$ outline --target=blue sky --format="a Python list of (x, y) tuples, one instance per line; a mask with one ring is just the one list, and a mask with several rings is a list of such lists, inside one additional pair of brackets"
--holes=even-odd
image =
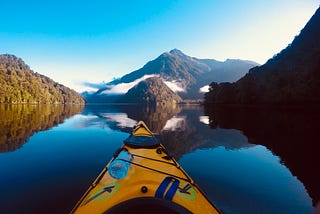
[(215, 59), (223, 61), (228, 58), (246, 59), (255, 61), (262, 64), (268, 59), (286, 47), (300, 31), (319, 6), (319, 0), (230, 0), (226, 1), (220, 0), (141, 0), (113, 1), (103, 0), (99, 1), (69, 0), (39, 1), (41, 0), (1, 0), (0, 27), (0, 54), (9, 53), (22, 58), (34, 71), (45, 75), (61, 83), (78, 91), (84, 90), (80, 83), (87, 82), (98, 83), (104, 81), (108, 81), (142, 67), (146, 62), (155, 58), (164, 52), (176, 48), (191, 56)]

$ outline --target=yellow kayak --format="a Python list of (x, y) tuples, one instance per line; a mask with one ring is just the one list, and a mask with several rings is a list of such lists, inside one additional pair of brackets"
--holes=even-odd
[(163, 146), (147, 127), (144, 122), (140, 121), (135, 127), (131, 135), (124, 141), (124, 145), (119, 149), (111, 160), (92, 184), (73, 209), (71, 213), (221, 213), (208, 199), (191, 178), (172, 157), (170, 157)]

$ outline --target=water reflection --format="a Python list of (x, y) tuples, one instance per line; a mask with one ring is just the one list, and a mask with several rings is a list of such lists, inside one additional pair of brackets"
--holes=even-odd
[(274, 108), (267, 107), (261, 108), (226, 106), (211, 106), (206, 108), (206, 114), (209, 118), (211, 128), (221, 128), (241, 130), (248, 137), (249, 142), (257, 144), (264, 145), (277, 155), (281, 157), (281, 161), (286, 165), (295, 176), (305, 184), (308, 192), (313, 199), (313, 204), (317, 203), (320, 198), (320, 187), (319, 189), (320, 174), (317, 172), (319, 168), (319, 162), (318, 158), (319, 154), (318, 145), (318, 138), (320, 115), (318, 107)]
[(71, 116), (80, 112), (85, 107), (78, 105), (8, 105), (2, 104), (0, 107), (0, 152), (4, 152), (13, 151), (21, 147), (31, 136), (37, 132), (50, 129), (52, 127), (57, 125), (62, 122), (67, 118)]
[[(263, 112), (253, 109), (252, 110), (208, 108), (205, 116), (203, 110), (200, 106), (181, 106), (172, 109), (139, 107), (140, 106), (88, 105), (82, 112), (55, 126), (65, 118), (81, 110), (68, 110), (54, 105), (49, 108), (36, 106), (25, 106), (25, 110), (9, 110), (15, 106), (1, 110), (1, 119), (10, 115), (20, 114), (19, 121), (11, 122), (28, 133), (32, 130), (26, 139), (30, 138), (27, 145), (14, 152), (0, 154), (0, 166), (0, 212), (7, 213), (14, 210), (18, 213), (68, 213), (72, 207), (112, 156), (132, 130), (132, 126), (139, 120), (144, 120), (159, 137), (171, 155), (175, 157), (198, 184), (218, 206), (231, 213), (270, 213), (279, 211), (283, 213), (307, 213), (312, 209), (311, 200), (303, 185), (307, 187), (308, 192), (316, 199), (317, 195), (312, 192), (318, 179), (317, 175), (313, 175), (313, 180), (304, 179), (303, 174), (298, 173), (303, 166), (310, 172), (317, 168), (306, 160), (303, 152), (308, 152), (309, 148), (301, 148), (302, 153), (296, 153), (295, 146), (306, 142), (316, 135), (315, 128), (307, 124), (311, 119), (302, 112), (297, 111), (292, 114), (285, 111)], [(11, 133), (13, 129), (6, 130), (2, 123), (1, 133)], [(30, 137), (36, 130), (46, 130), (53, 126), (52, 129), (38, 133)], [(36, 127), (29, 130), (28, 120)], [(316, 119), (320, 119), (315, 113), (308, 115)], [(298, 138), (299, 144), (291, 138)], [(307, 166), (314, 166), (310, 170)], [(270, 152), (269, 147), (276, 155)], [(289, 125), (294, 122), (298, 124)]]
[(100, 108), (97, 106), (93, 105), (91, 106), (87, 106), (83, 114), (90, 116), (91, 120), (86, 121), (91, 124), (95, 121), (99, 121), (101, 127), (106, 126), (114, 130), (118, 130), (129, 133), (132, 131), (132, 127), (140, 120), (145, 121), (151, 131), (157, 134), (161, 141), (167, 148), (171, 155), (178, 159), (184, 154), (199, 148), (212, 148), (220, 146), (223, 146), (228, 149), (238, 149), (252, 146), (244, 135), (239, 130), (231, 129), (218, 129), (212, 130), (208, 128), (207, 123), (208, 117), (203, 115), (202, 108), (198, 106), (179, 106), (171, 108), (141, 106), (135, 105), (107, 105)]
[(128, 117), (134, 119), (132, 120), (138, 121), (143, 120), (153, 132), (157, 133), (161, 131), (165, 126), (168, 120), (172, 118), (180, 112), (181, 112), (181, 106), (175, 106), (171, 107), (165, 106), (164, 107), (160, 106), (121, 106), (121, 110), (127, 113)]
[[(212, 108), (205, 111), (207, 115), (203, 115), (202, 107), (181, 107), (177, 109), (145, 108), (134, 106), (114, 106), (89, 112), (94, 113), (101, 121), (114, 130), (120, 130), (130, 133), (133, 124), (140, 120), (145, 120), (153, 132), (157, 132), (160, 139), (172, 156), (181, 161), (188, 171), (196, 178), (200, 185), (206, 187), (211, 199), (232, 213), (241, 213), (248, 208), (252, 214), (262, 208), (265, 209), (265, 213), (274, 211), (278, 205), (285, 212), (299, 213), (311, 209), (311, 200), (303, 185), (299, 180), (293, 176), (286, 166), (291, 157), (286, 156), (291, 148), (290, 143), (285, 140), (295, 129), (289, 131), (287, 127), (292, 120), (286, 121), (293, 116), (286, 111), (261, 111), (255, 108), (245, 109)], [(306, 120), (305, 116), (301, 111), (299, 116), (293, 112), (295, 122), (305, 125), (299, 118)], [(265, 147), (255, 145), (265, 145), (282, 158), (274, 155)], [(272, 149), (274, 145), (281, 148), (280, 153)], [(284, 202), (280, 202), (285, 194), (290, 194)], [(310, 194), (310, 188), (316, 188), (308, 183), (306, 186)], [(289, 168), (296, 175), (295, 168), (288, 164)], [(295, 203), (295, 207), (286, 206), (285, 203)], [(192, 162), (201, 163), (200, 165), (193, 166)], [(300, 133), (300, 141), (305, 133)], [(245, 161), (249, 154), (250, 161)], [(206, 165), (209, 169), (203, 171)], [(311, 195), (316, 199), (316, 194)], [(285, 162), (284, 166), (279, 162)], [(267, 203), (273, 203), (272, 207)], [(311, 181), (316, 182), (317, 178)], [(231, 209), (232, 205), (236, 209)], [(258, 177), (259, 182), (255, 181)]]
[(172, 108), (167, 107), (155, 106), (126, 105), (106, 105), (102, 106), (96, 105), (88, 105), (83, 113), (83, 114), (88, 115), (94, 115), (100, 118), (100, 122), (115, 130), (120, 130), (124, 132), (130, 133), (132, 130), (132, 128), (138, 121), (143, 120), (148, 126), (152, 131), (156, 133), (162, 130), (165, 126), (168, 120), (169, 120), (176, 115), (181, 111), (181, 106), (172, 107)]
[(162, 130), (167, 131), (176, 131), (182, 127), (184, 126), (186, 118), (185, 116), (179, 117), (178, 116), (174, 116), (174, 117), (168, 120)]
[(132, 131), (132, 127), (138, 122), (128, 117), (127, 113), (124, 112), (120, 110), (118, 105), (98, 105), (90, 104), (92, 105), (87, 105), (85, 109), (82, 113), (82, 114), (86, 119), (81, 121), (82, 126), (90, 127), (94, 126), (104, 128), (106, 127), (116, 131), (120, 131), (124, 132), (129, 133)]
[(185, 169), (199, 184), (202, 189), (206, 192), (210, 199), (215, 202), (217, 206), (227, 213), (252, 213), (267, 214), (271, 213), (310, 214), (312, 207), (312, 202), (303, 185), (297, 178), (292, 175), (288, 168), (279, 163), (279, 158), (275, 156), (264, 146), (255, 146), (250, 148), (235, 150), (228, 150), (222, 147), (212, 149), (200, 150), (184, 155), (179, 162)]
[(172, 118), (168, 120), (166, 125), (159, 134), (159, 138), (171, 154), (173, 156), (178, 159), (183, 155), (190, 152), (200, 148), (214, 148), (222, 146), (230, 150), (232, 150), (249, 147), (254, 145), (249, 143), (246, 137), (239, 130), (231, 129), (222, 129), (218, 128), (213, 130), (208, 128), (208, 127), (201, 119), (203, 115), (202, 108), (198, 107), (199, 108), (191, 107), (193, 108), (184, 107), (182, 111), (177, 116)]

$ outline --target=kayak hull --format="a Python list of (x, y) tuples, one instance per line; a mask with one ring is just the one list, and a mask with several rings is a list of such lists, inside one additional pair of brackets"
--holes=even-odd
[[(219, 213), (219, 211), (207, 198), (191, 178), (173, 158), (169, 156), (164, 147), (159, 143), (154, 143), (148, 144), (147, 149), (145, 146), (130, 142), (130, 137), (134, 137), (139, 136), (136, 131), (127, 139), (122, 147), (116, 153), (113, 158), (102, 171), (75, 207), (72, 213), (120, 213), (137, 212), (137, 208), (140, 213), (156, 212), (177, 213)], [(110, 170), (117, 161), (127, 165), (127, 170), (123, 178), (119, 178), (115, 177), (112, 171)], [(155, 139), (151, 132), (147, 128), (143, 123), (148, 132), (139, 131), (144, 134), (140, 136), (146, 138), (149, 143)], [(118, 158), (123, 154), (130, 154), (130, 159)]]

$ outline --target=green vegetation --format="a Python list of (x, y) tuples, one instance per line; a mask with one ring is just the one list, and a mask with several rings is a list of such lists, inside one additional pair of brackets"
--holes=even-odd
[(218, 84), (214, 82), (210, 84), (209, 93), (205, 94), (205, 103), (210, 104), (273, 104), (316, 104), (320, 103), (320, 27), (320, 8), (317, 11), (301, 32), (288, 47), (275, 56), (262, 66), (252, 68), (243, 78), (234, 83), (222, 83)]
[(85, 100), (76, 92), (58, 83), (43, 75), (33, 72), (23, 61), (23, 60), (12, 55), (4, 54), (6, 55), (0, 55), (0, 103), (61, 103), (84, 104)]
[(181, 97), (174, 92), (167, 86), (164, 84), (162, 80), (158, 77), (151, 77), (141, 82), (132, 88), (125, 94), (123, 98), (123, 102), (143, 104), (147, 105), (160, 106), (164, 107), (165, 106), (173, 106), (181, 102), (182, 101)]

